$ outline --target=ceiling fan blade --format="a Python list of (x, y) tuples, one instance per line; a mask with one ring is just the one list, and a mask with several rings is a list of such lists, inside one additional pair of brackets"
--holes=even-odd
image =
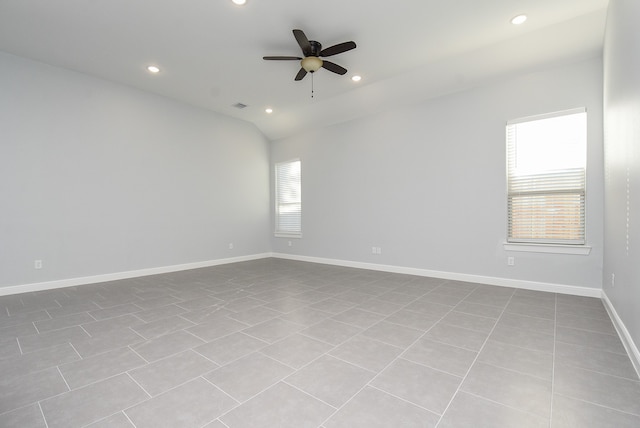
[(332, 62), (328, 61), (324, 60), (326, 61), (323, 61), (322, 67), (334, 73), (341, 75), (343, 75), (347, 73), (347, 69), (344, 68)]
[(302, 58), (301, 57), (285, 56), (264, 56), (263, 59), (266, 60), (302, 60)]
[(301, 80), (306, 76), (307, 72), (304, 68), (301, 68), (297, 74), (294, 80), (297, 81)]
[(327, 48), (322, 50), (319, 54), (319, 56), (324, 57), (332, 56), (338, 54), (351, 50), (356, 48), (356, 44), (352, 40), (347, 42), (341, 43)]
[(293, 32), (294, 36), (296, 40), (303, 52), (304, 56), (309, 56), (311, 53), (311, 45), (308, 39), (303, 31), (298, 29), (294, 29)]

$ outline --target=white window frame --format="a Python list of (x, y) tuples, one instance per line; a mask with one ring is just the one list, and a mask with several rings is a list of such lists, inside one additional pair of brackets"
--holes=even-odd
[[(275, 175), (274, 179), (275, 185), (274, 193), (275, 207), (275, 228), (274, 235), (277, 237), (302, 238), (302, 195), (301, 184), (302, 169), (300, 159), (295, 158), (287, 161), (276, 163), (274, 170)], [(282, 180), (281, 168), (287, 168), (295, 163), (299, 163), (299, 172), (297, 184), (294, 177), (285, 177), (285, 183)], [(286, 186), (295, 186), (299, 187), (293, 192), (294, 200), (291, 199), (292, 194), (288, 194), (289, 198), (281, 193), (286, 190)], [(287, 210), (290, 211), (288, 220), (282, 213)], [(293, 225), (290, 224), (293, 217)]]
[[(574, 168), (539, 174), (534, 174), (537, 179), (548, 177), (559, 173), (563, 176), (560, 180), (576, 180), (577, 186), (571, 189), (565, 186), (551, 185), (558, 188), (544, 191), (522, 181), (522, 176), (518, 177), (511, 169), (515, 170), (515, 149), (517, 142), (517, 137), (514, 133), (516, 124), (581, 113), (587, 113), (585, 108), (574, 109), (517, 119), (507, 122), (506, 130), (507, 148), (507, 222), (506, 241), (504, 245), (505, 250), (514, 251), (523, 251), (568, 254), (589, 254), (591, 248), (586, 245), (586, 160), (581, 172)], [(515, 196), (532, 195), (536, 194), (559, 195), (565, 194), (580, 195), (581, 223), (580, 236), (576, 239), (555, 239), (528, 237), (512, 237), (512, 201)], [(586, 156), (587, 145), (585, 139), (585, 158)]]

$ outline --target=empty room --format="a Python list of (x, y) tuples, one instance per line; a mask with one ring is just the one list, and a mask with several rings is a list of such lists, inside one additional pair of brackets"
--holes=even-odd
[(640, 227), (640, 2), (636, 0), (409, 0), (405, 1), (197, 0), (177, 3), (146, 0), (4, 0), (0, 2), (0, 428), (11, 428), (401, 428), (640, 427)]

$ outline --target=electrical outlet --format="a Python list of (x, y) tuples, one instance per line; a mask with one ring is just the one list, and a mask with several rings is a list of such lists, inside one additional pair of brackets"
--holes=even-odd
[(35, 260), (34, 263), (34, 268), (37, 269), (42, 269), (42, 260)]
[(288, 246), (291, 247), (292, 247), (292, 241), (289, 240), (288, 242)]
[(234, 245), (233, 243), (229, 243), (228, 248), (230, 249), (228, 250), (232, 250), (234, 249)]
[(378, 255), (382, 254), (382, 248), (380, 247), (374, 247), (376, 246), (372, 247), (372, 254), (374, 254)]
[(514, 266), (515, 264), (515, 257), (511, 256), (510, 255), (507, 259), (507, 262), (508, 266)]

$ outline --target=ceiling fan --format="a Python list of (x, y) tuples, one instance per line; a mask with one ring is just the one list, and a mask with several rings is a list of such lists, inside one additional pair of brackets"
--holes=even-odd
[(301, 67), (295, 78), (296, 81), (302, 80), (307, 73), (313, 73), (319, 69), (324, 68), (332, 72), (343, 76), (348, 70), (332, 62), (321, 59), (320, 57), (327, 57), (342, 53), (356, 48), (355, 42), (351, 41), (345, 42), (323, 49), (321, 43), (308, 39), (303, 31), (298, 29), (294, 29), (293, 34), (302, 51), (304, 57), (286, 56), (264, 56), (263, 60), (297, 60), (301, 62)]

